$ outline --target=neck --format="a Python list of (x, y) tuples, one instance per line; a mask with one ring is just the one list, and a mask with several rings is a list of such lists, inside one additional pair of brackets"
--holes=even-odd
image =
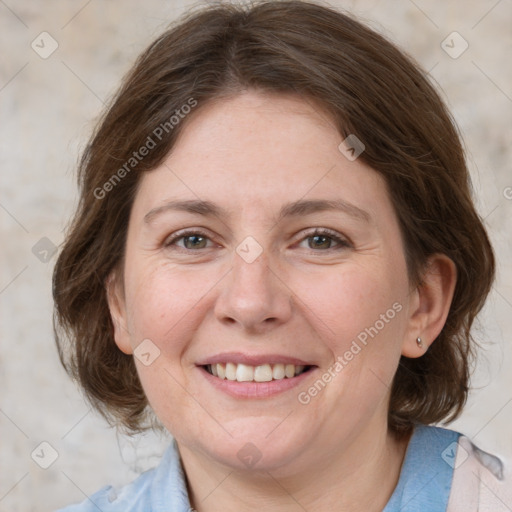
[(384, 508), (397, 484), (410, 435), (398, 441), (392, 433), (384, 429), (379, 437), (372, 428), (372, 432), (362, 432), (351, 444), (338, 451), (331, 449), (323, 455), (318, 449), (313, 452), (321, 455), (306, 465), (307, 469), (295, 470), (304, 465), (292, 463), (289, 467), (276, 470), (242, 471), (221, 465), (178, 444), (188, 483), (191, 505), (198, 512), (243, 512), (261, 509), (270, 512), (301, 510), (312, 512), (326, 511), (379, 512)]

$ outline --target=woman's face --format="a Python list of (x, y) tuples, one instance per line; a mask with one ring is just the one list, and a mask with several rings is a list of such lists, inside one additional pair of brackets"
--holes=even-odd
[(357, 445), (386, 435), (390, 386), (408, 335), (411, 297), (398, 223), (382, 177), (358, 159), (352, 161), (337, 148), (343, 140), (328, 118), (308, 102), (296, 97), (249, 92), (203, 106), (190, 119), (171, 154), (162, 165), (142, 177), (129, 220), (123, 289), (112, 309), (116, 325), (116, 342), (125, 353), (134, 353), (142, 385), (157, 416), (184, 449), (239, 469), (252, 466), (286, 472), (286, 468), (310, 467)]

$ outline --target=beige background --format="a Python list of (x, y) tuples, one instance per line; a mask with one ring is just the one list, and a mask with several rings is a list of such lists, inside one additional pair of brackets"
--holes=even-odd
[[(59, 366), (52, 337), (51, 271), (55, 260), (49, 243), (58, 246), (63, 240), (63, 230), (76, 201), (74, 165), (98, 114), (139, 52), (191, 3), (186, 1), (136, 0), (47, 1), (43, 2), (0, 0), (0, 162), (1, 176), (0, 219), (2, 262), (0, 269), (1, 337), (0, 394), (0, 511), (48, 511), (81, 499), (108, 483), (118, 484), (129, 481), (140, 471), (154, 464), (166, 442), (151, 436), (129, 439), (118, 435), (85, 406), (80, 394)], [(481, 319), (477, 336), (485, 347), (474, 382), (475, 388), (463, 417), (451, 426), (471, 437), (481, 448), (498, 454), (512, 466), (512, 245), (511, 239), (512, 191), (511, 153), (512, 149), (512, 0), (483, 0), (468, 2), (439, 0), (355, 1), (333, 1), (357, 14), (402, 46), (430, 73), (453, 112), (465, 140), (480, 213), (488, 228), (498, 255), (498, 279)], [(45, 471), (32, 460), (31, 453), (45, 440), (59, 453), (55, 462)], [(455, 30), (470, 46), (457, 60), (447, 55), (440, 43)], [(46, 59), (41, 58), (30, 45), (45, 30), (58, 42), (58, 49)], [(38, 461), (50, 461), (51, 451), (43, 446), (33, 453)]]

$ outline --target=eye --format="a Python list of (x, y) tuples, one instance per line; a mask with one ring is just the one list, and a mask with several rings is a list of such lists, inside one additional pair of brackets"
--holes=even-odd
[[(335, 232), (326, 228), (316, 229), (311, 233), (310, 232), (301, 242), (308, 241), (308, 249), (320, 249), (324, 251), (333, 250), (342, 250), (353, 246), (352, 244)], [(336, 247), (332, 247), (333, 240), (337, 245)]]
[[(204, 233), (200, 231), (196, 230), (190, 230), (186, 231), (179, 232), (167, 239), (164, 243), (165, 247), (175, 246), (179, 248), (184, 250), (205, 249), (207, 248), (206, 244), (209, 240), (208, 236)], [(183, 245), (178, 245), (178, 242), (183, 241)]]
[[(341, 236), (337, 232), (324, 228), (316, 228), (314, 231), (306, 235), (300, 242), (308, 241), (308, 249), (318, 249), (322, 252), (326, 252), (332, 250), (342, 250), (353, 246), (349, 241)], [(179, 250), (187, 252), (211, 248), (207, 243), (212, 241), (207, 234), (199, 230), (185, 230), (176, 233), (167, 239), (164, 243), (165, 248), (176, 248)]]

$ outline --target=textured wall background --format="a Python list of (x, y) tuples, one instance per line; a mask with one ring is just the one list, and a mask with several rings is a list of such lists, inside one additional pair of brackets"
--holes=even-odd
[[(0, 0), (0, 159), (1, 179), (0, 218), (2, 261), (0, 268), (1, 343), (0, 364), (0, 426), (1, 430), (0, 511), (47, 511), (80, 500), (107, 483), (119, 484), (131, 480), (138, 472), (155, 464), (166, 440), (150, 435), (130, 439), (117, 435), (86, 407), (78, 391), (59, 366), (52, 336), (51, 276), (55, 247), (63, 241), (63, 230), (76, 202), (74, 167), (79, 153), (103, 106), (138, 53), (191, 3), (183, 0), (168, 2), (162, 0), (58, 1)], [(332, 5), (353, 11), (408, 51), (430, 74), (453, 111), (465, 140), (480, 213), (484, 217), (498, 255), (499, 277), (480, 321), (478, 336), (485, 348), (474, 381), (475, 388), (465, 413), (452, 427), (472, 437), (481, 448), (500, 455), (512, 466), (512, 246), (511, 235), (512, 201), (512, 124), (512, 0), (447, 1), (443, 0), (332, 1)]]

